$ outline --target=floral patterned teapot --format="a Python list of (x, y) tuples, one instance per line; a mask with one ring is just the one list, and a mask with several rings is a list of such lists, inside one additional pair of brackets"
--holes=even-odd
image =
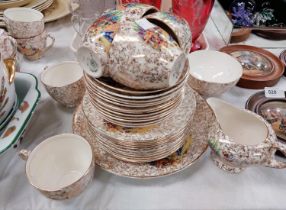
[(8, 115), (8, 114), (12, 112), (13, 108), (16, 104), (16, 95), (14, 81), (16, 69), (16, 61), (15, 57), (9, 58), (3, 58), (3, 60), (1, 56), (0, 63), (0, 123), (2, 123)]

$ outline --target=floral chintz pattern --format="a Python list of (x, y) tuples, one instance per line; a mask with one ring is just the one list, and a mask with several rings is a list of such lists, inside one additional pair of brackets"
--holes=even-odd
[(82, 136), (87, 139), (90, 143), (92, 145), (95, 157), (95, 162), (102, 168), (116, 175), (130, 177), (140, 179), (148, 179), (156, 177), (160, 177), (170, 175), (180, 171), (190, 166), (199, 159), (206, 150), (208, 146), (207, 145), (208, 138), (214, 138), (219, 126), (216, 121), (214, 114), (205, 101), (195, 92), (195, 98), (197, 102), (196, 112), (193, 118), (191, 126), (189, 126), (190, 137), (186, 141), (183, 147), (168, 157), (168, 158), (152, 162), (144, 163), (132, 163), (119, 160), (103, 150), (99, 145), (96, 140), (88, 131), (88, 121), (82, 109), (82, 105), (78, 107), (74, 114), (73, 123), (73, 132)]
[(84, 78), (82, 77), (81, 79), (76, 82), (66, 86), (62, 87), (51, 87), (47, 85), (45, 85), (45, 87), (50, 96), (59, 103), (69, 108), (75, 107), (80, 104), (85, 92), (85, 87)]
[(47, 197), (51, 199), (58, 200), (63, 200), (72, 198), (78, 195), (84, 191), (88, 186), (92, 180), (94, 175), (94, 168), (95, 166), (93, 161), (92, 163), (88, 170), (83, 177), (82, 177), (76, 182), (62, 189), (55, 191), (47, 191), (39, 189), (38, 190)]
[(263, 118), (257, 115), (252, 112), (245, 110), (250, 114), (256, 117), (264, 122), (267, 127), (268, 131), (268, 135), (262, 143), (258, 145), (244, 145), (236, 143), (235, 141), (225, 134), (224, 134), (220, 127), (220, 132), (217, 132), (214, 138), (209, 139), (209, 144), (212, 150), (212, 157), (216, 165), (222, 169), (230, 172), (235, 173), (241, 172), (245, 167), (252, 165), (261, 165), (269, 167), (278, 168), (286, 168), (286, 164), (282, 162), (278, 162), (275, 158), (275, 151), (279, 150), (286, 154), (286, 146), (283, 144), (278, 142), (275, 134), (270, 124), (266, 122)]
[(138, 33), (142, 38), (146, 44), (150, 45), (153, 49), (160, 50), (163, 48), (179, 47), (172, 37), (165, 31), (162, 29), (156, 26), (147, 30), (144, 30), (143, 28), (136, 24), (133, 25), (134, 30), (138, 32)]
[(162, 25), (166, 24), (170, 30), (174, 33), (176, 41), (178, 41), (178, 43), (182, 49), (185, 53), (189, 53), (191, 49), (192, 37), (192, 36), (188, 23), (182, 18), (173, 14), (165, 12), (156, 12), (158, 13), (153, 13), (145, 17), (151, 21), (152, 19), (155, 20), (160, 21)]

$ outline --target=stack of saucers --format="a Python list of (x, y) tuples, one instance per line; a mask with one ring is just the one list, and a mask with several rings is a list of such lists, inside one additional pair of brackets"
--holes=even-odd
[(130, 89), (115, 82), (109, 78), (99, 79), (93, 79), (87, 75), (85, 76), (88, 95), (89, 95), (91, 103), (96, 109), (103, 119), (109, 122), (120, 126), (129, 127), (144, 127), (158, 124), (171, 116), (174, 111), (182, 102), (184, 92), (184, 88), (188, 75), (188, 62), (186, 62), (185, 69), (179, 81), (175, 86), (161, 90), (149, 91), (139, 91)]
[(183, 99), (177, 108), (172, 110), (173, 114), (168, 118), (163, 120), (159, 123), (149, 126), (137, 128), (124, 127), (111, 123), (103, 118), (98, 109), (94, 108), (89, 95), (85, 95), (82, 104), (83, 111), (88, 121), (88, 127), (86, 128), (98, 145), (104, 150), (116, 158), (124, 161), (136, 163), (152, 162), (166, 157), (178, 150), (184, 143), (186, 138), (189, 134), (193, 116), (196, 108), (196, 103), (195, 96), (191, 88), (187, 87), (182, 97)]

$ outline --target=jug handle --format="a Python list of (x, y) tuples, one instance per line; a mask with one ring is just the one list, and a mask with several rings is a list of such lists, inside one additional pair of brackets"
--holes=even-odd
[(10, 58), (3, 59), (3, 61), (7, 70), (9, 80), (9, 84), (12, 84), (14, 82), (16, 70), (16, 59), (17, 47), (17, 43), (15, 39), (9, 36), (5, 38), (10, 41), (10, 42), (13, 47), (13, 53)]
[(271, 157), (270, 155), (271, 160), (267, 160), (263, 165), (267, 166), (268, 167), (281, 169), (286, 168), (286, 162), (279, 161), (275, 159), (275, 154), (277, 150), (281, 151), (286, 157), (286, 145), (277, 141), (273, 143), (271, 148), (270, 149)]

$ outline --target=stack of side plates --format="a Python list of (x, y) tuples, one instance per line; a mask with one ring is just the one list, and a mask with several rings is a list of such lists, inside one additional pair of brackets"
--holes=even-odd
[(5, 9), (15, 7), (21, 7), (32, 8), (37, 10), (44, 13), (44, 21), (47, 22), (55, 21), (56, 20), (64, 17), (70, 13), (69, 5), (68, 0), (8, 0), (2, 1), (0, 0), (0, 27), (4, 27), (6, 26), (3, 20), (3, 13)]
[(32, 1), (34, 0), (4, 0), (4, 1), (2, 0), (0, 3), (0, 10), (3, 10), (8, 8), (17, 7), (23, 6), (28, 4)]
[(161, 159), (168, 156), (181, 148), (189, 134), (192, 120), (196, 107), (196, 99), (193, 90), (187, 86), (184, 94), (183, 99), (178, 108), (173, 110), (173, 113), (170, 118), (163, 120), (159, 123), (150, 126), (135, 128), (129, 128), (120, 126), (106, 121), (99, 112), (93, 105), (89, 96), (87, 95), (83, 98), (82, 107), (83, 111), (88, 121), (88, 131), (93, 138), (98, 142), (105, 151), (116, 158), (124, 161), (137, 163), (150, 162)]
[(86, 75), (85, 79), (90, 102), (101, 116), (102, 118), (111, 123), (125, 127), (144, 127), (157, 124), (169, 118), (180, 105), (183, 99), (184, 89), (188, 74), (188, 62), (186, 62), (185, 69), (183, 74), (179, 81), (175, 86), (161, 90), (151, 91), (137, 91), (118, 84), (108, 78), (99, 80), (97, 79), (93, 79)]

